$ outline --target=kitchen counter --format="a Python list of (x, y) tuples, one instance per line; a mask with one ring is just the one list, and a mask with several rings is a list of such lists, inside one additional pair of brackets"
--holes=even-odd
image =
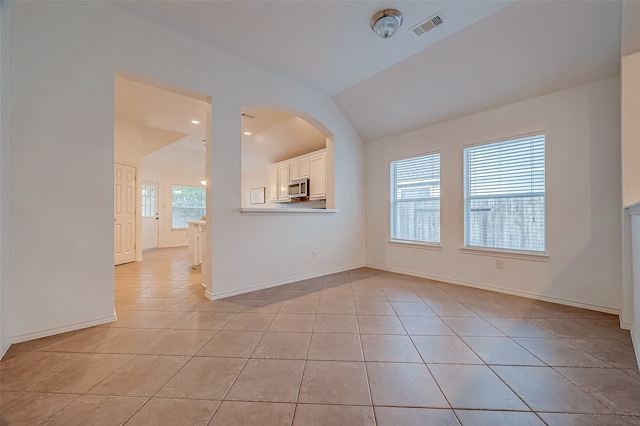
[(246, 215), (270, 215), (305, 214), (334, 214), (339, 211), (336, 209), (315, 209), (293, 208), (241, 208), (240, 210), (241, 214)]

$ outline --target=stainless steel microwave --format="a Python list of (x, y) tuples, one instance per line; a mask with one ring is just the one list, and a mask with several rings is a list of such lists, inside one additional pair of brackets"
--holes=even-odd
[(289, 199), (304, 198), (308, 197), (309, 179), (299, 179), (295, 180), (289, 181), (288, 186), (288, 193)]

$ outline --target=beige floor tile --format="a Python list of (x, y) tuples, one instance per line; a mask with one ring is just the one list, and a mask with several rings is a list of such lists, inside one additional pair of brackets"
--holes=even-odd
[(336, 405), (320, 405), (298, 404), (296, 408), (293, 424), (295, 426), (375, 426), (376, 424), (372, 407)]
[(364, 362), (311, 361), (306, 363), (298, 400), (299, 403), (355, 405), (371, 405), (371, 401)]
[(337, 288), (339, 289), (334, 289), (322, 290), (320, 300), (323, 301), (353, 301), (353, 293), (350, 289), (346, 290), (347, 289)]
[(588, 354), (566, 340), (555, 338), (516, 338), (515, 341), (541, 360), (551, 366), (593, 367), (606, 367), (607, 365), (602, 361)]
[(104, 327), (133, 328), (136, 328), (139, 324), (143, 323), (147, 320), (159, 313), (158, 311), (146, 311), (136, 310), (118, 311), (117, 309), (117, 321), (101, 326)]
[(277, 313), (280, 309), (284, 302), (279, 300), (267, 300), (257, 299), (255, 300), (247, 300), (242, 302), (243, 308), (241, 312), (254, 313)]
[(222, 313), (210, 312), (197, 312), (194, 316), (178, 327), (178, 329), (216, 330), (221, 330), (237, 313), (228, 313), (220, 312)]
[(462, 426), (510, 426), (514, 425), (523, 426), (544, 426), (545, 424), (537, 415), (531, 412), (488, 411), (474, 410), (456, 410), (456, 414), (461, 422)]
[(583, 326), (578, 321), (570, 319), (538, 319), (534, 320), (535, 324), (561, 338), (578, 339), (601, 338), (608, 337), (593, 329)]
[(440, 408), (448, 408), (450, 407), (424, 364), (388, 363), (381, 363), (367, 362), (366, 364), (372, 397), (374, 405)]
[(365, 361), (405, 362), (423, 362), (415, 348), (412, 342), (408, 336), (392, 335), (362, 335), (361, 338)]
[(253, 331), (266, 331), (269, 327), (275, 316), (275, 314), (249, 313), (239, 313), (224, 326), (223, 330)]
[(453, 408), (464, 409), (509, 410), (518, 410), (525, 411), (529, 410), (519, 397), (506, 386), (486, 365), (464, 365), (430, 364), (429, 368), (442, 391)]
[(100, 353), (107, 353), (138, 354), (167, 334), (170, 331), (161, 329), (130, 329), (124, 333), (91, 350), (91, 352)]
[(314, 329), (315, 314), (287, 314), (279, 313), (274, 318), (267, 331), (284, 332), (310, 332)]
[(49, 426), (117, 426), (121, 425), (141, 406), (147, 401), (147, 397), (129, 397), (107, 396), (83, 395), (68, 405), (48, 420), (42, 424)]
[(640, 424), (640, 419), (620, 416), (609, 416), (601, 415), (579, 414), (552, 413), (538, 413), (541, 418), (550, 426), (628, 426)]
[(413, 335), (456, 335), (453, 331), (442, 319), (434, 317), (408, 316), (401, 316), (399, 318), (406, 330), (408, 334)]
[(350, 300), (329, 300), (321, 299), (318, 306), (317, 313), (320, 314), (329, 314), (348, 315), (352, 315), (356, 314), (354, 302)]
[(143, 351), (144, 354), (167, 355), (193, 355), (199, 351), (217, 332), (214, 330), (172, 330), (170, 333), (164, 336)]
[(437, 302), (429, 302), (428, 305), (432, 310), (434, 312), (439, 316), (448, 317), (446, 316), (457, 317), (476, 317), (477, 314), (464, 305), (458, 302)]
[(212, 426), (254, 426), (258, 425), (283, 426), (287, 426), (291, 425), (295, 404), (289, 403), (246, 402), (236, 401), (224, 401), (217, 411), (210, 424)]
[(638, 364), (638, 360), (634, 352), (631, 344), (612, 339), (571, 339), (570, 343), (578, 347), (593, 356), (594, 356), (612, 366), (618, 368), (637, 368)]
[(610, 414), (611, 410), (568, 380), (550, 367), (499, 366), (494, 366), (493, 369), (511, 389), (515, 391), (534, 411), (583, 413), (598, 414)]
[(69, 364), (70, 366), (79, 354), (44, 352), (15, 352), (15, 356), (0, 363), (0, 387), (1, 391), (21, 390), (31, 383), (55, 371), (65, 369)]
[(361, 315), (357, 317), (359, 330), (361, 334), (395, 334), (406, 335), (407, 333), (404, 327), (397, 316), (377, 315)]
[(358, 334), (358, 326), (357, 317), (354, 315), (326, 315), (318, 314), (315, 318), (315, 322), (313, 330), (316, 333), (329, 333)]
[(395, 315), (395, 312), (389, 302), (375, 301), (365, 301), (359, 300), (354, 302), (355, 304), (356, 313), (359, 315)]
[(223, 330), (218, 332), (209, 342), (204, 345), (200, 351), (196, 353), (196, 356), (223, 357), (229, 357), (248, 358), (252, 353), (264, 334), (263, 332), (243, 331), (227, 331)]
[(168, 329), (173, 329), (178, 327), (183, 324), (188, 320), (195, 316), (195, 312), (162, 312), (139, 324), (136, 328)]
[(397, 315), (404, 315), (427, 316), (438, 316), (431, 308), (421, 301), (419, 302), (413, 302), (391, 301), (391, 304)]
[(461, 364), (483, 364), (482, 360), (468, 347), (463, 340), (456, 336), (412, 336), (412, 340), (425, 363), (429, 364), (434, 363)]
[(493, 365), (517, 365), (544, 366), (545, 364), (539, 359), (526, 350), (512, 339), (507, 337), (462, 337), (466, 343), (486, 364)]
[[(283, 402), (296, 402), (305, 362), (301, 360), (280, 360), (250, 359), (227, 395), (225, 399), (231, 400), (248, 401)], [(275, 379), (277, 386), (273, 384)]]
[(220, 404), (220, 402), (216, 401), (181, 399), (151, 398), (126, 424), (126, 426), (170, 425), (207, 426), (214, 413)]
[(42, 348), (43, 351), (66, 352), (86, 352), (100, 345), (125, 332), (127, 329), (108, 327), (91, 327), (91, 328), (77, 332), (71, 336), (46, 346)]
[(510, 337), (524, 337), (532, 338), (543, 337), (552, 338), (556, 336), (548, 331), (536, 325), (530, 320), (519, 318), (484, 318), (490, 323), (506, 335)]
[(0, 399), (0, 424), (5, 425), (35, 425), (39, 424), (46, 419), (80, 396), (73, 394), (61, 394), (16, 392)]
[(307, 301), (289, 300), (284, 302), (279, 312), (279, 313), (302, 314), (315, 314), (317, 311), (319, 303), (318, 301)]
[(312, 360), (345, 361), (364, 361), (360, 338), (357, 334), (315, 333), (312, 336), (307, 359)]
[(194, 357), (176, 374), (163, 386), (156, 396), (166, 398), (178, 398), (222, 400), (245, 364), (246, 360), (233, 358), (226, 358)]
[(504, 336), (504, 334), (485, 320), (483, 318), (461, 317), (442, 317), (443, 320), (454, 332), (460, 336)]
[(255, 358), (288, 359), (306, 359), (311, 337), (311, 333), (275, 332), (266, 332), (250, 357)]
[(616, 339), (627, 343), (631, 343), (631, 338), (630, 331), (620, 328), (620, 324), (618, 319), (612, 320), (584, 319), (579, 321), (580, 324), (586, 327), (594, 330), (602, 335), (603, 337)]
[(396, 407), (375, 407), (376, 420), (378, 426), (424, 426), (428, 425), (449, 426), (459, 426), (460, 424), (451, 410), (447, 409), (402, 408)]
[(101, 395), (124, 396), (152, 396), (176, 373), (184, 366), (190, 357), (170, 356), (139, 355), (88, 391), (89, 394)]
[(384, 292), (380, 290), (381, 291), (371, 291), (355, 290), (352, 292), (354, 301), (374, 301), (387, 302), (388, 300)]
[(640, 416), (640, 380), (632, 378), (624, 373), (617, 370), (594, 368), (557, 368), (558, 372), (602, 402), (618, 414)]
[(84, 393), (135, 357), (131, 355), (105, 354), (79, 354), (72, 362), (59, 369), (54, 369), (48, 374), (42, 376), (25, 388), (26, 391), (45, 392), (68, 393)]
[(180, 298), (147, 298), (141, 303), (137, 305), (140, 306), (136, 309), (144, 310), (159, 311), (163, 311), (168, 308), (178, 303), (184, 299)]

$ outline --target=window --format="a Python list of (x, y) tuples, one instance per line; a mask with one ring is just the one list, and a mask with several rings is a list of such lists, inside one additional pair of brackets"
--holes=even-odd
[(545, 134), (536, 134), (516, 139), (464, 148), (465, 245), (497, 249), (546, 252), (545, 211)]
[(205, 187), (176, 186), (172, 186), (172, 228), (177, 229), (187, 228), (187, 221), (198, 220), (206, 213)]
[(156, 213), (155, 209), (156, 203), (155, 197), (156, 197), (155, 191), (155, 187), (153, 185), (143, 184), (142, 187), (142, 217), (155, 217)]
[(440, 153), (435, 153), (391, 162), (390, 166), (391, 182), (391, 239), (425, 243), (439, 244), (440, 240)]

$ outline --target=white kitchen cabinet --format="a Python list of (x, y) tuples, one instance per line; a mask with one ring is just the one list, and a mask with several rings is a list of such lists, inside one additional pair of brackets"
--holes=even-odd
[(289, 170), (290, 168), (289, 175), (289, 179), (292, 180), (296, 180), (301, 178), (300, 175), (300, 165), (299, 161), (291, 161), (289, 165)]
[(278, 181), (278, 173), (277, 166), (273, 166), (268, 168), (268, 202), (273, 203), (278, 202), (278, 192), (279, 188)]
[(309, 158), (310, 170), (309, 181), (310, 199), (326, 199), (326, 152), (320, 152), (322, 153), (311, 155)]
[(310, 159), (307, 155), (307, 157), (304, 157), (299, 160), (299, 179), (309, 178), (310, 176)]
[(289, 163), (284, 163), (277, 166), (278, 182), (278, 193), (277, 202), (289, 202), (289, 188), (288, 184), (289, 180)]

